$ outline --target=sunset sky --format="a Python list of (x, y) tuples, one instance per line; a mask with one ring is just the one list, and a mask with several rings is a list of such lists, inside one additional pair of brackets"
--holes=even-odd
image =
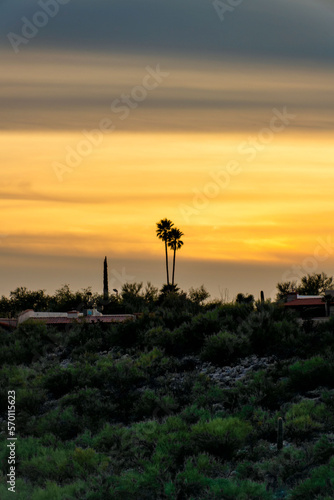
[(53, 292), (67, 282), (74, 290), (92, 285), (94, 291), (101, 292), (103, 257), (108, 255), (110, 284), (120, 290), (124, 281), (150, 281), (159, 288), (165, 281), (164, 246), (155, 236), (156, 222), (166, 217), (184, 232), (184, 246), (177, 255), (176, 282), (184, 290), (204, 284), (213, 297), (233, 298), (239, 291), (274, 298), (277, 281), (297, 279), (308, 272), (334, 273), (334, 170), (333, 166), (334, 92), (334, 0), (256, 0), (240, 2), (197, 0), (1, 0), (0, 5), (1, 60), (0, 91), (0, 138), (2, 159), (0, 245), (0, 295), (21, 286)]

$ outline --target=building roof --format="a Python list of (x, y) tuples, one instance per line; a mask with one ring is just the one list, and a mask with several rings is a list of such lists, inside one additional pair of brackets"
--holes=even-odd
[(0, 326), (7, 327), (16, 327), (17, 323), (17, 319), (13, 318), (0, 318)]
[(313, 306), (325, 306), (325, 302), (320, 298), (302, 298), (294, 300), (293, 300), (284, 304), (286, 307)]
[(106, 323), (114, 323), (123, 322), (131, 319), (135, 319), (135, 315), (129, 314), (127, 315), (114, 315), (92, 316), (82, 316), (78, 318), (55, 317), (39, 318), (40, 317), (34, 318), (29, 318), (34, 320), (41, 321), (48, 325), (55, 324), (73, 324), (71, 323), (76, 322), (83, 323), (81, 322), (94, 323), (99, 323), (97, 322)]

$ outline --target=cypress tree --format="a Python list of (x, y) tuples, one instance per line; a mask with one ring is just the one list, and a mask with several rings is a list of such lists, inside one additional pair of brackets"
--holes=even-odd
[(107, 301), (109, 297), (108, 280), (108, 270), (107, 257), (105, 257), (104, 262), (104, 269), (103, 288), (103, 299)]

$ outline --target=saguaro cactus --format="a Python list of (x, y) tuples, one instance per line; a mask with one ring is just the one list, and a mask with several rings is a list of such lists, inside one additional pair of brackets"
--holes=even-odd
[(103, 299), (107, 301), (109, 297), (108, 280), (108, 272), (107, 257), (105, 257), (104, 262), (104, 270), (103, 289)]
[(277, 449), (278, 451), (282, 449), (283, 447), (283, 421), (281, 417), (279, 417), (278, 419), (278, 423), (277, 442)]

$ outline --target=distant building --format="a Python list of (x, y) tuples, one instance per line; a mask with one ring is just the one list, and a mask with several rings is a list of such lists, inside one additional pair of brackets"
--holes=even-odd
[(300, 295), (296, 293), (291, 293), (287, 295), (287, 300), (284, 306), (288, 308), (296, 311), (302, 319), (323, 318), (329, 315), (331, 316), (334, 315), (334, 290), (327, 290), (325, 295), (332, 295), (333, 300), (329, 305), (329, 311), (327, 311), (327, 307), (326, 303), (323, 299), (323, 295)]
[(27, 310), (19, 314), (17, 319), (0, 318), (0, 327), (8, 329), (14, 329), (19, 325), (29, 320), (36, 320), (44, 323), (48, 326), (52, 326), (61, 327), (75, 323), (99, 323), (107, 324), (123, 322), (136, 319), (136, 315), (132, 314), (112, 315), (104, 315), (95, 309), (89, 309), (82, 312), (77, 311), (61, 312), (36, 312), (33, 310)]

